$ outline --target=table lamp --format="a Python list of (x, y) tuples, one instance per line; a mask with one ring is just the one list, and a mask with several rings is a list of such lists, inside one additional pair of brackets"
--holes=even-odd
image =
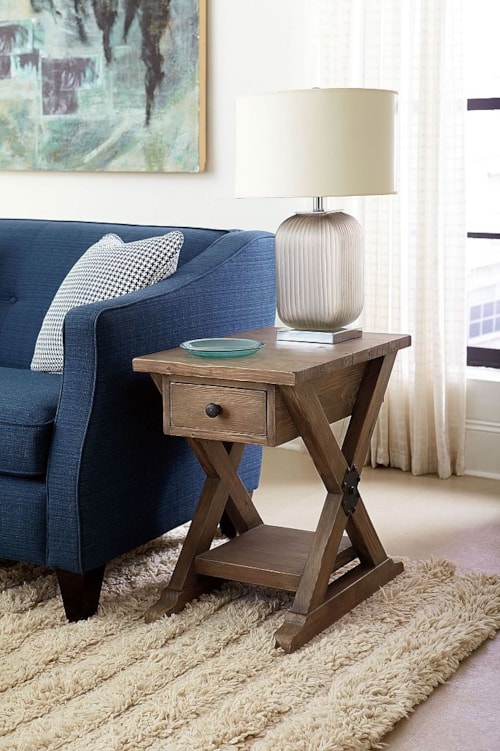
[(290, 328), (281, 332), (281, 338), (334, 342), (361, 336), (361, 329), (349, 327), (361, 314), (364, 299), (363, 234), (358, 220), (343, 211), (325, 211), (323, 197), (391, 194), (395, 192), (394, 139), (396, 91), (355, 88), (316, 88), (268, 93), (238, 97), (236, 101), (235, 173), (237, 197), (313, 197), (313, 212), (298, 213), (284, 221), (276, 231), (277, 302), (279, 319)]

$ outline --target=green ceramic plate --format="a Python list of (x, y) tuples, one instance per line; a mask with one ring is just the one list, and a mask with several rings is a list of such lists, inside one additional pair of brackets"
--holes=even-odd
[(193, 354), (200, 357), (223, 358), (246, 356), (254, 354), (260, 349), (265, 346), (263, 342), (251, 339), (241, 338), (206, 338), (186, 341), (181, 343), (180, 347)]

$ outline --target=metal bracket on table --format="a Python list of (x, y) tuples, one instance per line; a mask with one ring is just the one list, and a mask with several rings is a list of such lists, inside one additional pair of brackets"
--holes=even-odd
[(360, 495), (358, 491), (358, 486), (360, 479), (360, 475), (355, 465), (352, 465), (346, 472), (342, 484), (343, 495), (342, 504), (345, 514), (348, 516), (355, 512)]

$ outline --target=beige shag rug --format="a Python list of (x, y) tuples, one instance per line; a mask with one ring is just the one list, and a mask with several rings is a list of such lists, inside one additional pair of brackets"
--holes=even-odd
[(147, 626), (142, 615), (169, 576), (176, 559), (184, 531), (180, 529), (116, 562), (107, 572), (99, 614), (85, 623), (66, 624), (52, 573), (23, 564), (0, 571), (0, 749), (12, 751), (84, 751), (198, 751), (247, 749), (274, 751), (362, 750), (374, 747), (389, 730), (456, 670), (460, 662), (500, 627), (500, 576), (471, 573), (458, 576), (452, 563), (438, 560), (408, 564), (405, 573), (291, 656), (274, 647), (273, 636), (291, 599), (288, 594), (231, 584), (188, 605), (182, 613)]

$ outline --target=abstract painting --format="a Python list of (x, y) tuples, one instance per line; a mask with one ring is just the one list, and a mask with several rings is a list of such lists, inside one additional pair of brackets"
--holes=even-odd
[(206, 0), (1, 0), (0, 5), (0, 170), (44, 170), (134, 172), (199, 172), (205, 168), (205, 68)]

